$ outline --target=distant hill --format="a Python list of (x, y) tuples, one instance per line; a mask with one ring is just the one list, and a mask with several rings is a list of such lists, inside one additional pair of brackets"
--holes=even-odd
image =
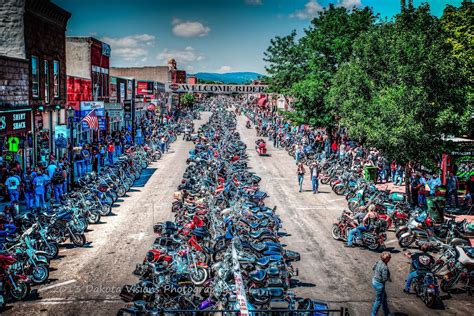
[(223, 74), (217, 73), (208, 73), (200, 72), (195, 74), (194, 74), (199, 80), (206, 81), (217, 82), (221, 82), (225, 84), (232, 84), (230, 83), (240, 84), (249, 83), (254, 80), (258, 79), (264, 75), (252, 72), (241, 72), (221, 73)]

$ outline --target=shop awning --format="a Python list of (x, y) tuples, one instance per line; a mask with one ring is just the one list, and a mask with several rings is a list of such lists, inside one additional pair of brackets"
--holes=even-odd
[(262, 107), (266, 106), (267, 102), (267, 98), (265, 97), (260, 97), (258, 100), (258, 104), (261, 108)]

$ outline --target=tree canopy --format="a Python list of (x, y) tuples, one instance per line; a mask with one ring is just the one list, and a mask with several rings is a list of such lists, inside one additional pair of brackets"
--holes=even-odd
[[(288, 37), (275, 39), (266, 53), (267, 61), (272, 60), (267, 70), (271, 76), (269, 82), (273, 91), (289, 94), (297, 98), (293, 117), (301, 115), (305, 122), (327, 127), (339, 124), (347, 127), (350, 136), (381, 149), (389, 158), (404, 162), (412, 160), (426, 162), (443, 149), (443, 138), (448, 135), (459, 135), (472, 129), (472, 57), (472, 4), (464, 3), (459, 9), (447, 7), (441, 19), (431, 15), (428, 3), (415, 8), (410, 1), (393, 20), (380, 21), (369, 8), (348, 10), (338, 7), (330, 6), (314, 19), (302, 38), (296, 41), (296, 33), (292, 32)], [(290, 63), (298, 57), (299, 61)]]

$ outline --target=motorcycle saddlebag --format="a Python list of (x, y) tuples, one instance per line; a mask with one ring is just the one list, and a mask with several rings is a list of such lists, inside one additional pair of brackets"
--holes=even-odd
[(124, 285), (122, 288), (120, 295), (121, 299), (126, 302), (130, 302), (134, 301), (138, 299), (138, 294), (135, 287), (131, 285)]

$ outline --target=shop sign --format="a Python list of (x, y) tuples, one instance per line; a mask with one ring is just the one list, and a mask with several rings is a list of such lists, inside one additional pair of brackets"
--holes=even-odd
[(137, 94), (140, 95), (146, 95), (153, 94), (153, 87), (154, 83), (152, 82), (142, 81), (138, 81), (137, 84)]
[(102, 55), (109, 57), (110, 57), (111, 53), (111, 50), (110, 45), (106, 44), (107, 43), (102, 43)]
[(0, 111), (0, 132), (3, 134), (22, 133), (27, 131), (31, 129), (31, 110), (24, 110), (20, 111), (16, 110), (10, 111), (12, 112), (4, 111), (5, 112)]
[(123, 102), (124, 106), (124, 119), (127, 120), (131, 120), (132, 118), (132, 107), (131, 100), (127, 100)]
[(193, 92), (200, 93), (206, 93), (227, 94), (231, 94), (235, 93), (240, 94), (251, 94), (264, 93), (268, 86), (266, 85), (230, 85), (208, 84), (192, 84), (170, 83), (165, 84), (165, 92), (188, 93), (186, 92), (193, 93)]
[(91, 111), (95, 109), (103, 109), (104, 107), (104, 102), (102, 101), (81, 101), (81, 111)]
[(117, 117), (121, 118), (123, 113), (123, 111), (121, 110), (107, 110), (108, 116), (111, 117)]

